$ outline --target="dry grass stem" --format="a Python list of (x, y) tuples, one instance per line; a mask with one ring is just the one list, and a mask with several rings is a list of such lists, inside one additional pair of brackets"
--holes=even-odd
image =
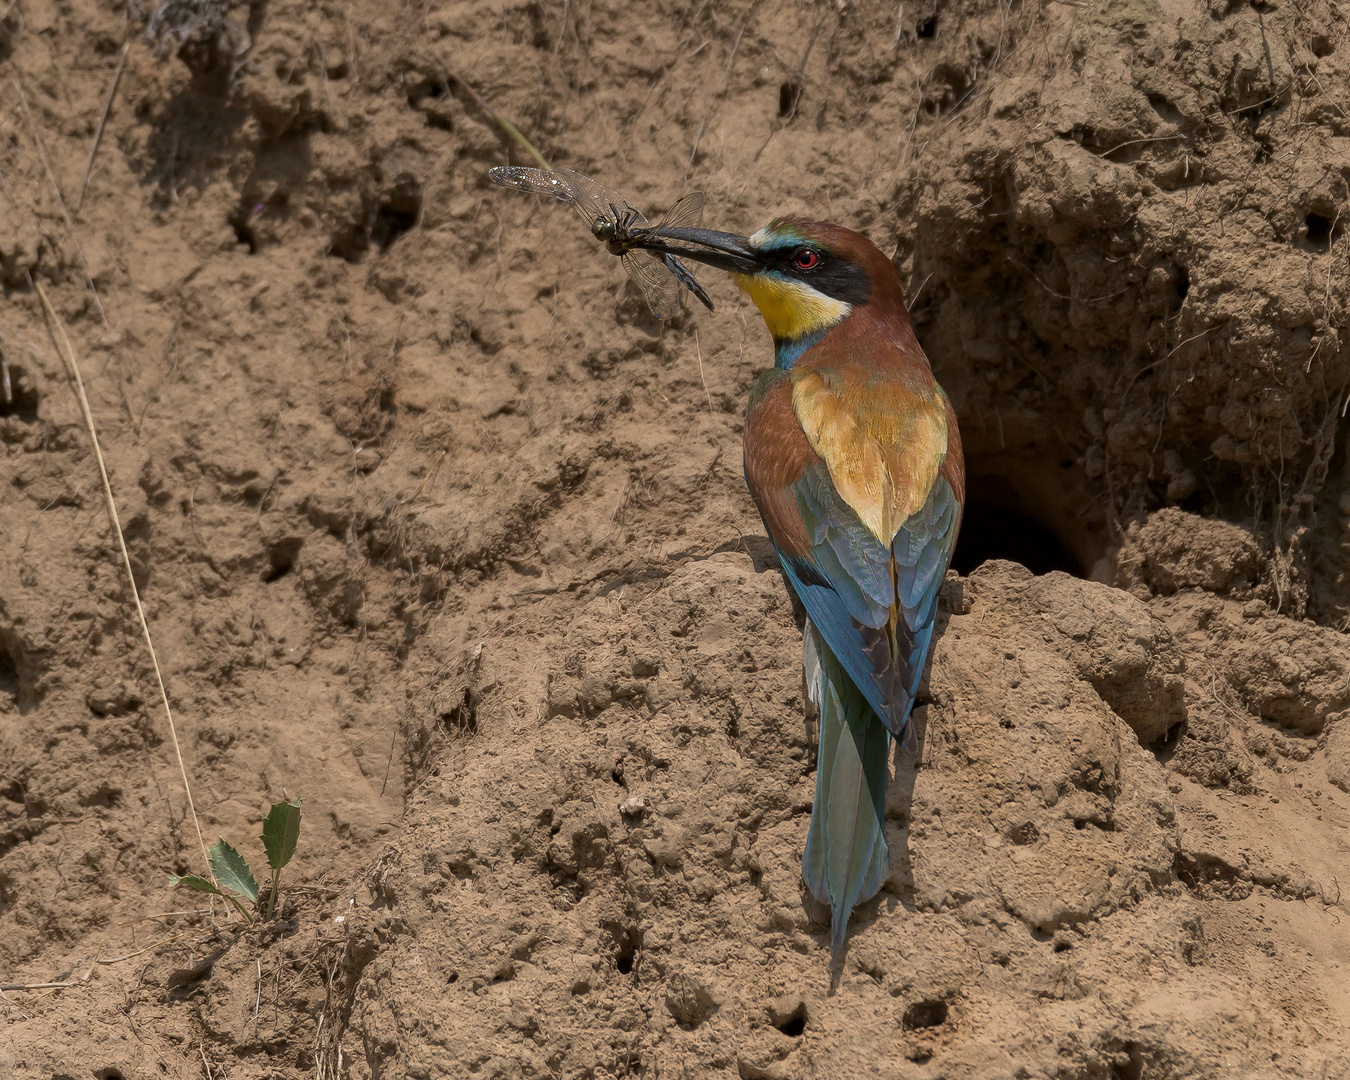
[(701, 353), (701, 347), (698, 336), (697, 330), (695, 330), (696, 353), (701, 379), (710, 416), (713, 414), (713, 407), (709, 390), (706, 381)]
[(112, 958), (96, 958), (95, 963), (101, 965), (113, 965), (141, 955), (145, 953), (180, 940), (185, 935), (180, 933), (161, 940), (136, 951)]
[(129, 41), (123, 46), (93, 139), (73, 212), (77, 217), (80, 212), (94, 163), (108, 117), (118, 88), (130, 47)]
[(405, 505), (414, 501), (420, 496), (427, 485), (434, 477), (444, 459), (449, 451), (443, 449), (438, 455), (431, 468), (410, 497), (405, 501)]
[(446, 75), (447, 84), (452, 82), (463, 90), (477, 108), (508, 137), (515, 142), (535, 161), (538, 166), (546, 171), (552, 171), (550, 166), (540, 153), (509, 119), (497, 113), (481, 94), (468, 83), (457, 76)]
[(195, 807), (187, 772), (163, 677), (133, 572), (99, 440), (77, 361), (64, 327), (40, 283), (29, 280), (40, 299), (51, 335), (75, 386), (83, 415), (92, 443), (103, 486), (109, 517), (120, 548), (123, 563), (167, 719), (189, 809), (207, 873), (215, 880)]
[(0, 984), (0, 991), (26, 991), (42, 989), (48, 989), (65, 988), (78, 985), (76, 981), (60, 981), (58, 982), (26, 983), (10, 983)]

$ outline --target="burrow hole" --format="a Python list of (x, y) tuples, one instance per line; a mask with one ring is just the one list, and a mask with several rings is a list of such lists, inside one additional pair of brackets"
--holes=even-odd
[(619, 935), (618, 948), (615, 961), (617, 971), (621, 974), (626, 975), (633, 973), (639, 965), (642, 942), (642, 935), (640, 930), (633, 928), (624, 928)]
[(18, 365), (8, 363), (0, 358), (0, 418), (12, 416), (26, 424), (36, 422), (38, 415), (39, 396), (35, 388), (31, 385), (25, 369)]
[(1111, 1067), (1110, 1074), (1110, 1080), (1142, 1080), (1144, 1073), (1144, 1059), (1138, 1044), (1125, 1042)]
[(229, 216), (227, 220), (235, 235), (237, 243), (248, 246), (248, 254), (256, 254), (259, 248), (259, 244), (256, 232), (251, 221), (251, 215), (246, 208), (241, 207)]
[(947, 1003), (940, 999), (917, 1001), (907, 1008), (902, 1018), (902, 1027), (907, 1030), (918, 1030), (940, 1026), (947, 1020), (949, 1011)]
[(1, 642), (0, 644), (0, 708), (12, 707), (17, 709), (20, 693), (20, 681), (17, 662)]
[[(438, 713), (437, 720), (444, 730), (454, 735), (474, 734), (477, 729), (476, 704), (476, 696), (470, 687), (464, 687), (461, 692), (454, 697), (454, 703)], [(549, 816), (548, 821), (552, 822), (552, 810), (546, 811)]]
[(422, 208), (421, 186), (411, 177), (403, 176), (396, 182), (392, 191), (377, 207), (370, 234), (371, 240), (382, 252), (387, 250), (399, 236), (413, 228), (419, 220)]
[(1339, 238), (1345, 228), (1338, 217), (1329, 217), (1316, 212), (1309, 212), (1304, 219), (1307, 246), (1314, 250), (1323, 252), (1328, 251), (1333, 240)]
[[(1087, 577), (1091, 564), (1084, 565), (1087, 557), (1104, 555), (1106, 534), (1104, 527), (1097, 530), (1099, 539), (1089, 536), (1083, 526), (1096, 523), (1072, 520), (1063, 507), (1018, 487), (1011, 478), (991, 472), (980, 473), (972, 469), (967, 484), (965, 510), (951, 566), (965, 576), (988, 560), (1001, 559), (1019, 563), (1037, 575), (1059, 570), (1080, 578)], [(1076, 463), (1067, 459), (1059, 464), (1067, 473)], [(979, 458), (971, 462), (979, 469)]]
[(801, 1002), (787, 1015), (774, 1018), (774, 1026), (781, 1032), (790, 1037), (800, 1037), (804, 1032), (808, 1017), (805, 1003)]
[(286, 539), (270, 545), (267, 552), (269, 565), (262, 575), (262, 582), (267, 583), (276, 582), (291, 573), (296, 566), (299, 554), (304, 542), (299, 539)]
[(363, 218), (335, 230), (330, 242), (329, 253), (350, 263), (359, 263), (373, 245), (383, 253), (402, 235), (416, 226), (421, 217), (422, 205), (422, 189), (417, 179), (404, 173), (397, 179), (392, 188), (378, 204), (367, 210)]

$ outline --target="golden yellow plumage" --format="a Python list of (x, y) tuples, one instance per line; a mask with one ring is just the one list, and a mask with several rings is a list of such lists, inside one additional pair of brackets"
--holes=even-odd
[(935, 406), (936, 395), (895, 381), (875, 386), (863, 368), (851, 374), (844, 364), (840, 392), (829, 386), (820, 371), (810, 368), (793, 368), (793, 407), (812, 449), (824, 460), (840, 497), (857, 513), (864, 526), (887, 547), (907, 518), (921, 509), (936, 478), (947, 448), (947, 419), (945, 410)]
[(852, 311), (850, 304), (823, 294), (802, 283), (767, 274), (734, 274), (733, 279), (758, 307), (774, 339), (789, 341), (800, 339), (838, 324)]

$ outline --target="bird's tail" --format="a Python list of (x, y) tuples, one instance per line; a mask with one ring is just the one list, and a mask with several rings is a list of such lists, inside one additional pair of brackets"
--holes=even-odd
[(884, 835), (884, 812), (889, 733), (808, 618), (804, 634), (804, 667), (807, 692), (819, 711), (819, 729), (816, 794), (802, 864), (803, 878), (816, 899), (832, 908), (831, 963), (832, 983), (838, 980), (842, 967), (847, 926), (854, 905), (876, 895), (889, 870), (889, 854)]

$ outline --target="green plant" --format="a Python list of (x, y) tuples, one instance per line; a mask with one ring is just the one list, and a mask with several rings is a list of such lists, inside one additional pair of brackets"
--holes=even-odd
[[(251, 926), (254, 917), (238, 898), (245, 897), (256, 909), (260, 890), (249, 865), (239, 852), (222, 838), (209, 851), (209, 863), (215, 882), (196, 875), (171, 875), (169, 886), (184, 886), (202, 892), (220, 896), (232, 903)], [(268, 864), (272, 872), (271, 888), (264, 919), (271, 920), (274, 916), (281, 872), (291, 859), (295, 851), (299, 835), (301, 799), (293, 803), (287, 800), (273, 805), (264, 821), (261, 836)]]

